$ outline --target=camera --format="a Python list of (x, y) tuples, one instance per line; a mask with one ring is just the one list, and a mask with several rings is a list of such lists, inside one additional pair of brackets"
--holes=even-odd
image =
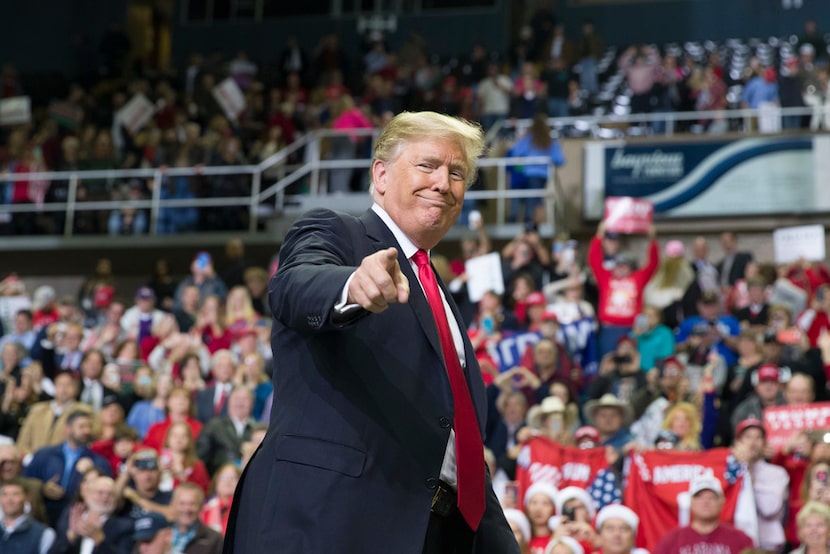
[(614, 355), (612, 359), (615, 364), (626, 364), (631, 363), (632, 359), (630, 355)]
[(575, 521), (575, 517), (576, 507), (572, 506), (565, 506), (562, 510), (562, 516), (570, 521)]

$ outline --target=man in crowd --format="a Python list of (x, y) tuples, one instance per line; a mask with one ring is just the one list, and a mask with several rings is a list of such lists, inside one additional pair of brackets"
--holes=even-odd
[(83, 471), (93, 465), (99, 469), (103, 475), (111, 476), (111, 469), (108, 462), (89, 448), (92, 437), (92, 417), (87, 411), (75, 410), (69, 414), (66, 420), (66, 438), (63, 443), (53, 446), (46, 446), (35, 452), (30, 464), (24, 470), (25, 476), (39, 479), (43, 484), (42, 493), (49, 523), (54, 528), (63, 510), (72, 501), (79, 487)]
[(8, 333), (4, 334), (0, 340), (0, 352), (6, 343), (11, 342), (16, 342), (24, 346), (29, 353), (33, 348), (37, 335), (33, 328), (33, 315), (30, 309), (24, 309), (17, 312), (14, 317), (14, 328)]
[(725, 554), (736, 554), (753, 547), (752, 539), (740, 530), (720, 521), (720, 516), (724, 501), (723, 490), (719, 479), (710, 473), (702, 473), (692, 479), (689, 487), (690, 501), (690, 525), (670, 531), (659, 542), (652, 554), (690, 554), (698, 552), (717, 552)]
[(4, 483), (11, 480), (18, 480), (25, 486), (27, 494), (27, 499), (31, 508), (29, 513), (33, 518), (42, 523), (47, 523), (46, 513), (43, 503), (42, 492), (42, 484), (37, 478), (28, 478), (22, 476), (22, 459), (19, 449), (14, 445), (9, 444), (5, 445), (0, 445), (0, 484)]
[(639, 517), (634, 511), (627, 507), (619, 504), (611, 504), (601, 509), (596, 518), (596, 527), (598, 534), (599, 554), (632, 554), (635, 550), (635, 546), (639, 522)]
[(632, 413), (630, 405), (621, 401), (611, 393), (603, 395), (600, 399), (586, 402), (585, 407), (585, 414), (591, 425), (596, 428), (600, 435), (600, 442), (602, 446), (610, 446), (619, 452), (634, 439), (629, 427), (631, 420)]
[(134, 529), (133, 538), (136, 544), (136, 549), (139, 554), (168, 554), (173, 552), (172, 537), (172, 529), (170, 524), (167, 519), (163, 514), (155, 512), (150, 512), (135, 521), (133, 529)]
[(55, 531), (43, 524), (33, 519), (26, 508), (29, 497), (25, 483), (19, 478), (13, 478), (0, 483), (0, 545), (0, 549), (12, 553), (20, 553), (45, 554), (49, 552), (55, 539)]
[(51, 554), (70, 554), (75, 552), (97, 554), (105, 554), (131, 551), (133, 544), (133, 521), (113, 515), (116, 506), (115, 485), (113, 479), (107, 476), (99, 476), (86, 487), (85, 498), (70, 507), (68, 517), (62, 517), (57, 527), (57, 538)]
[(789, 476), (784, 468), (765, 461), (766, 435), (761, 419), (749, 418), (738, 423), (735, 434), (735, 439), (732, 451), (737, 461), (745, 465), (751, 477), (758, 520), (758, 545), (763, 551), (780, 552), (783, 548), (786, 541), (784, 532), (783, 519), (786, 510), (789, 491)]
[(218, 416), (227, 414), (227, 401), (233, 387), (232, 379), (234, 375), (236, 360), (235, 355), (227, 349), (215, 351), (211, 359), (211, 371), (214, 381), (213, 385), (204, 389), (196, 394), (196, 419), (204, 423)]
[(16, 443), (19, 449), (25, 454), (33, 453), (45, 446), (60, 444), (65, 439), (66, 425), (69, 414), (77, 410), (85, 410), (91, 413), (90, 408), (77, 401), (79, 382), (72, 372), (64, 371), (57, 374), (54, 379), (54, 399), (35, 403), (30, 409), (21, 427)]
[(649, 229), (648, 259), (644, 267), (634, 270), (635, 260), (627, 254), (618, 254), (613, 269), (609, 270), (604, 267), (601, 245), (606, 232), (604, 220), (598, 226), (596, 235), (592, 238), (588, 253), (588, 262), (594, 274), (599, 292), (598, 313), (598, 320), (600, 324), (600, 355), (604, 355), (614, 349), (619, 339), (631, 332), (635, 316), (642, 311), (643, 292), (646, 285), (656, 271), (659, 260), (658, 246), (655, 237), (655, 229), (653, 225)]
[(738, 423), (749, 418), (762, 419), (764, 407), (779, 406), (786, 404), (783, 394), (784, 384), (788, 382), (791, 376), (788, 368), (782, 368), (776, 365), (766, 363), (757, 368), (752, 374), (751, 379), (754, 386), (754, 392), (737, 406), (731, 417), (732, 429), (737, 428)]
[(123, 330), (126, 336), (136, 340), (140, 345), (142, 339), (151, 335), (152, 328), (159, 323), (163, 317), (165, 313), (155, 307), (156, 298), (155, 293), (152, 288), (144, 286), (139, 288), (136, 292), (135, 297), (135, 304), (126, 310), (120, 321)]
[(186, 482), (177, 486), (173, 493), (171, 504), (173, 519), (171, 543), (175, 551), (185, 554), (222, 554), (223, 538), (221, 534), (205, 525), (200, 521), (199, 516), (204, 503), (204, 494), (197, 484)]
[(734, 365), (737, 360), (736, 348), (741, 326), (735, 317), (721, 313), (720, 299), (717, 293), (712, 291), (703, 291), (697, 306), (699, 315), (688, 317), (683, 321), (676, 333), (677, 348), (679, 352), (688, 349), (689, 337), (696, 328), (701, 328), (703, 324), (710, 326), (709, 340), (705, 341), (706, 346), (713, 346), (724, 359), (728, 367)]
[(750, 252), (738, 251), (738, 244), (736, 235), (732, 232), (726, 231), (721, 234), (720, 240), (724, 253), (723, 259), (717, 263), (716, 267), (719, 277), (719, 283), (722, 289), (727, 289), (733, 286), (737, 280), (744, 278), (746, 267), (752, 260), (752, 255)]
[(220, 466), (226, 463), (238, 463), (242, 455), (241, 450), (243, 442), (249, 440), (254, 426), (256, 422), (251, 418), (253, 399), (251, 391), (244, 387), (238, 387), (233, 389), (227, 401), (227, 415), (211, 418), (201, 432), (196, 442), (196, 450), (199, 457), (205, 464), (209, 472), (212, 476)]
[(128, 459), (126, 470), (120, 473), (116, 482), (116, 490), (122, 503), (118, 514), (136, 520), (152, 512), (157, 512), (169, 517), (172, 513), (170, 509), (171, 491), (160, 491), (161, 475), (160, 463), (158, 456), (154, 450), (145, 448), (135, 453)]

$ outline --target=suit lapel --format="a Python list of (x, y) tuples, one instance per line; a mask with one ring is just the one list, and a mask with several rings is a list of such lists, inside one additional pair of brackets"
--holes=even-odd
[(417, 277), (412, 269), (410, 262), (404, 255), (393, 234), (378, 216), (370, 208), (360, 218), (366, 229), (368, 237), (377, 244), (376, 251), (393, 245), (398, 251), (398, 262), (402, 271), (409, 281), (410, 285), (410, 295), (408, 303), (412, 309), (428, 341), (438, 356), (443, 360), (443, 352), (432, 312)]

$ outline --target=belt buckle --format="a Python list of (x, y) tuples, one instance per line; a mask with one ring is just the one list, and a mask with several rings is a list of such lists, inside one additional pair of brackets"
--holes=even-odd
[(456, 494), (449, 485), (439, 481), (432, 500), (431, 509), (432, 512), (439, 516), (444, 517), (451, 515), (457, 504)]

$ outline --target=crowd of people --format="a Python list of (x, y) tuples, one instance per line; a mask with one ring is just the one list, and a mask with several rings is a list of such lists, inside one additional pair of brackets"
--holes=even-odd
[[(34, 107), (30, 123), (0, 128), (0, 166), (4, 171), (1, 202), (12, 205), (67, 201), (69, 181), (15, 180), (14, 175), (44, 171), (220, 166), (232, 166), (263, 161), (309, 132), (320, 129), (350, 130), (379, 128), (401, 110), (434, 110), (481, 122), (486, 131), (508, 118), (556, 117), (586, 113), (592, 109), (601, 81), (617, 71), (624, 72), (632, 113), (679, 110), (717, 110), (727, 108), (727, 85), (743, 84), (742, 106), (756, 108), (764, 101), (787, 106), (824, 105), (827, 95), (827, 44), (814, 22), (808, 22), (795, 55), (785, 60), (749, 58), (738, 75), (714, 50), (704, 57), (647, 46), (630, 46), (610, 68), (599, 65), (607, 47), (592, 22), (586, 21), (577, 35), (543, 14), (526, 26), (507, 53), (488, 52), (482, 45), (472, 45), (470, 52), (448, 61), (433, 55), (425, 41), (414, 33), (393, 50), (388, 38), (377, 32), (367, 33), (360, 58), (350, 57), (335, 35), (324, 36), (315, 50), (309, 54), (293, 36), (288, 38), (275, 63), (254, 63), (243, 51), (230, 58), (219, 53), (192, 56), (186, 67), (167, 73), (110, 71), (86, 84), (72, 83), (65, 92), (53, 91), (48, 104)], [(176, 207), (160, 210), (157, 232), (164, 234), (211, 229), (247, 229), (247, 207), (228, 206), (211, 208)], [(250, 175), (165, 176), (159, 184), (161, 200), (248, 196), (252, 192)], [(72, 233), (146, 234), (150, 223), (147, 211), (125, 205), (121, 210), (79, 210), (72, 223)], [(155, 186), (152, 179), (97, 179), (80, 181), (77, 192), (78, 201), (149, 199)], [(371, 138), (354, 133), (324, 141), (319, 148), (304, 148), (268, 170), (266, 177), (275, 179), (284, 174), (284, 167), (319, 152), (326, 159), (341, 160), (367, 156)], [(16, 217), (8, 213), (0, 217), (0, 232), (5, 234), (64, 233), (66, 224), (64, 211)], [(334, 168), (324, 179), (327, 192), (365, 190), (368, 184), (365, 172)], [(233, 79), (245, 98), (245, 108), (238, 114), (226, 113), (213, 90), (225, 78)], [(155, 113), (141, 127), (126, 125), (121, 112), (130, 100), (140, 96), (147, 99)], [(3, 67), (2, 99), (28, 94), (27, 85), (13, 65)], [(824, 118), (785, 118), (785, 127), (822, 127)], [(712, 131), (725, 128), (725, 120), (699, 122)], [(307, 183), (301, 179), (292, 190), (307, 191)]]
[(2, 549), (17, 552), (134, 552), (221, 552), (231, 501), (242, 469), (264, 436), (272, 404), (270, 326), (266, 295), (268, 272), (245, 261), (236, 240), (229, 244), (230, 257), (221, 275), (214, 269), (212, 257), (205, 251), (195, 254), (189, 275), (179, 281), (157, 275), (125, 300), (112, 273), (110, 261), (102, 258), (77, 295), (58, 297), (53, 287), (44, 284), (30, 294), (23, 280), (12, 274), (0, 282), (0, 322), (4, 331), (0, 340), (0, 437), (0, 524)]
[[(821, 260), (775, 265), (740, 249), (734, 232), (720, 236), (721, 261), (711, 260), (706, 238), (660, 243), (652, 227), (643, 240), (632, 240), (601, 223), (587, 245), (562, 237), (542, 239), (534, 222), (536, 205), (530, 202), (511, 214), (525, 229), (500, 251), (502, 286), (471, 301), (466, 261), (493, 251), (482, 220), (471, 220), (475, 233), (462, 239), (458, 257), (431, 257), (458, 305), (484, 376), (490, 406), (484, 443), (492, 484), (517, 540), (525, 554), (668, 552), (826, 552), (830, 541), (830, 437), (821, 429), (796, 429), (782, 443), (769, 440), (769, 413), (802, 413), (810, 404), (827, 400), (827, 369), (830, 365), (830, 272)], [(265, 435), (275, 397), (271, 379), (281, 361), (272, 359), (268, 280), (273, 269), (247, 264), (236, 240), (221, 274), (208, 252), (195, 253), (187, 276), (177, 281), (161, 263), (153, 279), (133, 292), (120, 290), (109, 261), (103, 259), (75, 296), (61, 297), (47, 284), (29, 293), (24, 277), (9, 274), (0, 284), (0, 498), (2, 543), (26, 552), (219, 552), (240, 472)], [(414, 37), (393, 54), (381, 36), (369, 36), (359, 82), (344, 82), (349, 66), (335, 36), (325, 38), (312, 59), (290, 38), (271, 82), (242, 52), (228, 64), (194, 57), (181, 79), (132, 78), (109, 99), (73, 86), (55, 116), (9, 130), (1, 160), (8, 171), (5, 201), (14, 204), (65, 200), (68, 189), (59, 183), (14, 180), (14, 174), (49, 169), (231, 165), (267, 157), (309, 130), (374, 128), (405, 107), (458, 114), (489, 127), (510, 116), (566, 115), (583, 90), (595, 91), (602, 41), (588, 22), (579, 41), (569, 42), (557, 24), (513, 46), (510, 66), (496, 62), (480, 47), (448, 75), (430, 61), (425, 45)], [(244, 227), (245, 214), (228, 207), (200, 210), (172, 208), (159, 214), (160, 232)], [(162, 198), (231, 197), (248, 193), (246, 181), (224, 177), (164, 178)], [(78, 232), (142, 233), (147, 231), (146, 214), (126, 208), (109, 213), (84, 212), (74, 221)], [(623, 56), (637, 111), (653, 108), (657, 82), (646, 87), (656, 52), (631, 50)], [(148, 181), (80, 183), (81, 200), (147, 197)], [(145, 127), (129, 134), (113, 114), (136, 92), (151, 98), (158, 110)], [(244, 90), (248, 108), (235, 122), (224, 114), (210, 91), (227, 74)], [(59, 213), (42, 218), (12, 217), (2, 223), (10, 233), (61, 232), (64, 222)], [(532, 132), (514, 145), (514, 156), (537, 150), (559, 165), (565, 161), (549, 133)], [(368, 145), (356, 135), (328, 142), (326, 156), (348, 160)], [(367, 186), (362, 173), (331, 171), (330, 191), (362, 190)], [(706, 67), (689, 67), (711, 84), (722, 77), (711, 58)], [(10, 68), (5, 69), (3, 95), (22, 93)], [(649, 487), (668, 482), (673, 495), (666, 499)], [(627, 246), (645, 242), (645, 252), (634, 254)], [(531, 182), (546, 178), (546, 173), (523, 175)]]
[[(793, 432), (784, 445), (766, 443), (765, 409), (802, 406), (827, 399), (826, 368), (830, 366), (830, 272), (822, 263), (802, 261), (777, 267), (741, 250), (733, 232), (721, 235), (722, 261), (711, 260), (706, 239), (659, 243), (652, 228), (640, 256), (627, 249), (631, 238), (600, 226), (588, 245), (565, 239), (544, 240), (532, 222), (500, 251), (505, 294), (489, 291), (476, 303), (469, 301), (465, 261), (492, 252), (482, 223), (460, 242), (459, 257), (432, 259), (459, 306), (483, 373), (491, 405), (484, 444), (495, 491), (525, 553), (631, 552), (638, 545), (653, 551), (679, 551), (642, 538), (653, 531), (653, 519), (640, 517), (641, 499), (633, 500), (635, 464), (650, 463), (650, 456), (698, 454), (722, 459), (724, 469), (692, 479), (690, 504), (674, 506), (697, 531), (679, 540), (755, 546), (766, 552), (785, 552), (800, 544), (827, 544), (830, 534), (827, 486), (830, 458), (827, 436), (818, 430)], [(183, 552), (217, 552), (240, 470), (266, 432), (274, 396), (270, 376), (280, 365), (270, 352), (270, 315), (266, 288), (269, 271), (246, 263), (238, 240), (230, 242), (226, 267), (219, 275), (209, 253), (196, 253), (188, 275), (178, 282), (163, 270), (126, 301), (107, 260), (101, 260), (76, 297), (58, 297), (52, 287), (40, 286), (30, 295), (23, 278), (11, 274), (2, 281), (0, 357), (0, 436), (0, 492), (6, 537), (39, 544), (42, 552), (67, 552), (81, 544), (106, 544), (125, 553), (134, 542), (167, 541)], [(752, 502), (730, 503), (728, 518), (740, 531), (719, 524), (718, 515), (740, 479), (749, 485)], [(559, 469), (590, 455), (592, 472), (576, 482)]]

